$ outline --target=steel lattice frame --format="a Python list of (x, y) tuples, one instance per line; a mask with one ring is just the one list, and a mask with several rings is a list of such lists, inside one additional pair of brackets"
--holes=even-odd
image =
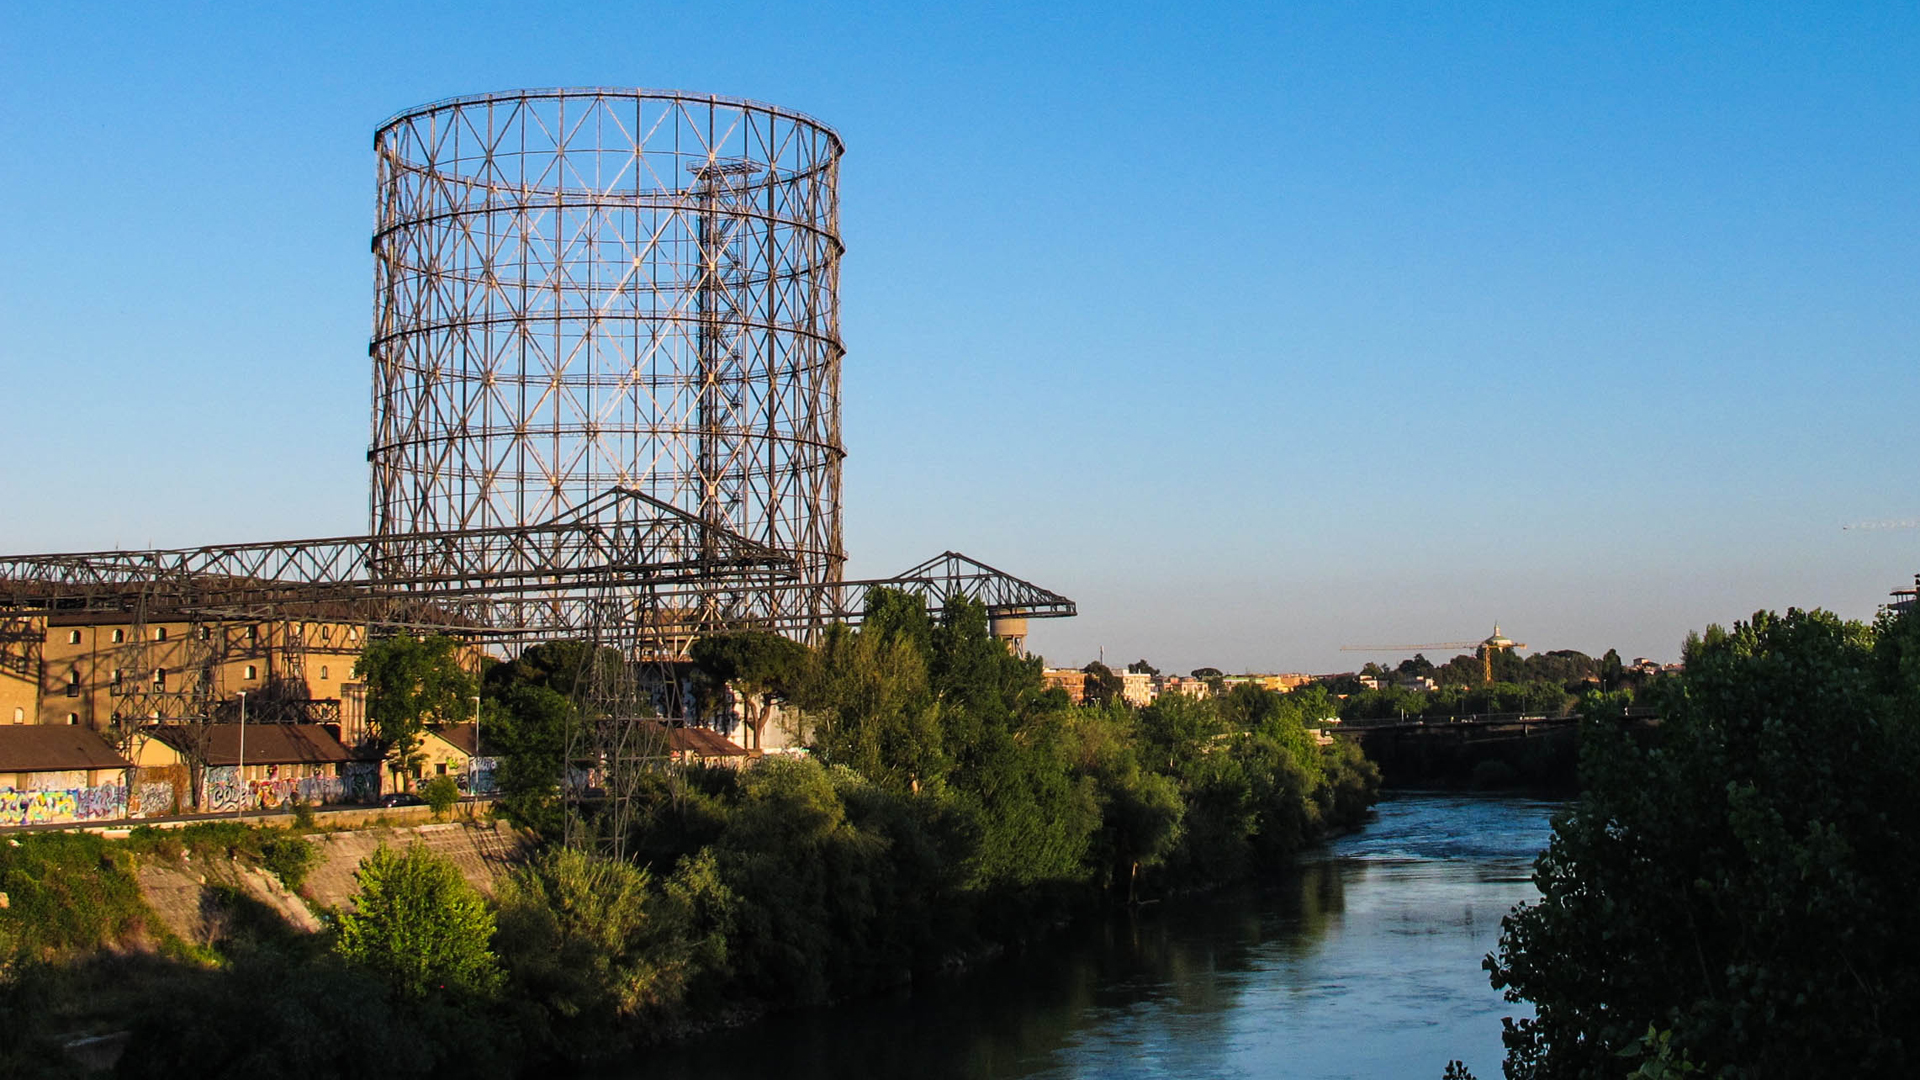
[[(726, 588), (697, 580), (654, 602), (680, 638), (721, 625), (815, 626), (831, 615), (821, 602), (842, 574), (840, 380), (843, 351), (838, 328), (838, 135), (809, 117), (760, 103), (658, 91), (597, 89), (528, 91), (455, 99), (404, 112), (378, 129), (379, 209), (373, 248), (376, 263), (371, 534), (394, 541), (377, 566), (417, 580), (445, 553), (417, 548), (408, 537), (551, 522), (616, 486), (638, 490), (699, 520), (708, 535), (706, 557), (718, 558), (723, 536), (741, 536), (786, 554), (798, 572), (790, 587)], [(551, 561), (522, 566), (511, 551), (465, 553), (453, 565), (486, 563), (492, 572), (551, 571)]]

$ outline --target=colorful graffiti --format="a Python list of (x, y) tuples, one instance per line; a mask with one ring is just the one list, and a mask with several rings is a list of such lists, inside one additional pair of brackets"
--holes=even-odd
[(161, 816), (175, 813), (177, 803), (175, 785), (168, 781), (146, 781), (135, 784), (130, 791), (129, 804), (129, 816)]
[(233, 766), (209, 766), (205, 771), (206, 804), (203, 809), (215, 812), (235, 812), (246, 808), (248, 793), (246, 784), (241, 780), (239, 767)]
[(372, 802), (379, 794), (378, 764), (354, 762), (345, 766), (341, 776), (317, 776), (241, 781), (237, 767), (211, 767), (206, 770), (208, 808), (214, 812), (225, 812), (280, 809), (292, 806), (296, 800), (311, 805)]
[(0, 787), (0, 826), (11, 826), (120, 819), (126, 815), (127, 789), (121, 785), (99, 785), (43, 790), (20, 790)]

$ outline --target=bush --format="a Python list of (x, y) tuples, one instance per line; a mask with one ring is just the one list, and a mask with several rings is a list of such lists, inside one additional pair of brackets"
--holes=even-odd
[(483, 900), (451, 863), (416, 845), (402, 855), (383, 845), (363, 861), (357, 874), (360, 887), (354, 910), (341, 914), (335, 950), (345, 960), (383, 979), (401, 996), (418, 1000), (437, 990), (484, 996), (497, 989), (501, 977), (496, 958), (488, 948), (496, 925)]
[(422, 794), (436, 817), (444, 817), (458, 802), (460, 793), (457, 783), (451, 776), (442, 775), (435, 777), (423, 786)]
[[(150, 915), (124, 854), (98, 835), (78, 832), (46, 832), (0, 841), (0, 891), (8, 895), (9, 907), (0, 910), (0, 943), (12, 954), (30, 958), (48, 958), (105, 947), (144, 929)], [(12, 957), (0, 954), (0, 968)]]
[(317, 846), (297, 836), (282, 835), (266, 839), (262, 845), (262, 864), (279, 877), (288, 889), (297, 892), (311, 871), (320, 861), (322, 854)]

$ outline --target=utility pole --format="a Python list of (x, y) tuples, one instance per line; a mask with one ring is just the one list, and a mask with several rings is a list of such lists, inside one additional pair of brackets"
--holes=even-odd
[(240, 798), (236, 811), (236, 818), (243, 816), (248, 800), (247, 796), (248, 790), (244, 770), (244, 755), (246, 720), (246, 691), (239, 691), (240, 715), (239, 744), (237, 755), (237, 781), (240, 793)]

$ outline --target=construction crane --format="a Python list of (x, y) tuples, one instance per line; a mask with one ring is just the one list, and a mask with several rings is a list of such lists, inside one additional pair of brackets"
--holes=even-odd
[(1340, 651), (1364, 651), (1409, 653), (1435, 649), (1475, 649), (1483, 664), (1483, 682), (1490, 685), (1493, 681), (1492, 672), (1492, 657), (1495, 652), (1527, 648), (1526, 644), (1514, 641), (1504, 636), (1496, 622), (1492, 636), (1476, 641), (1446, 642), (1388, 646), (1342, 646)]

